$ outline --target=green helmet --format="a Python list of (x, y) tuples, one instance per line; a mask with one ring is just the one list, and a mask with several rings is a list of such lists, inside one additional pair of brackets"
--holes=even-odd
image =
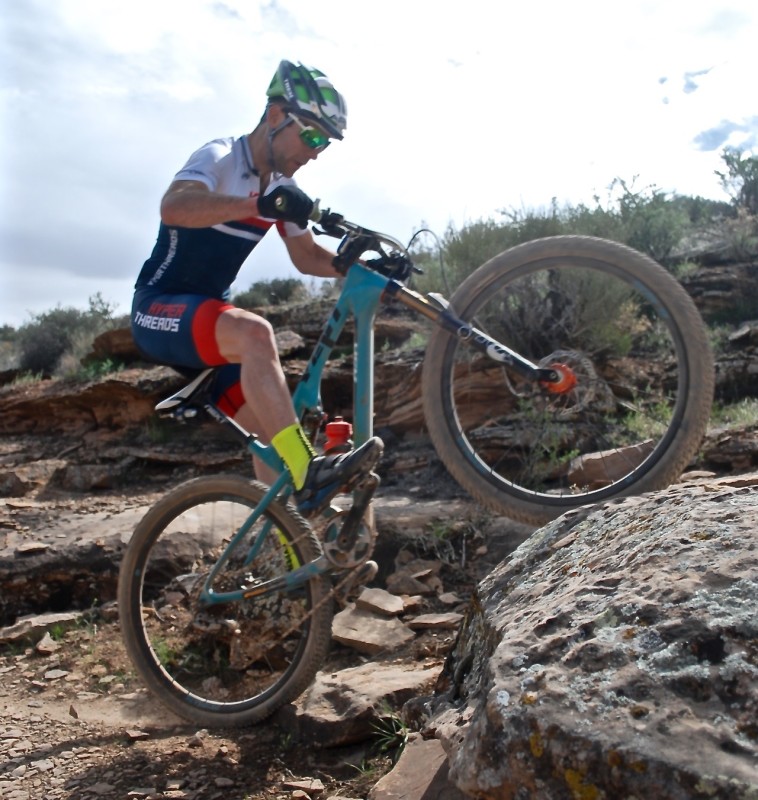
[(306, 67), (301, 63), (296, 64), (282, 59), (266, 93), (269, 98), (283, 100), (287, 108), (294, 113), (311, 120), (326, 130), (331, 137), (341, 140), (346, 126), (346, 105), (344, 99), (324, 74), (316, 69)]

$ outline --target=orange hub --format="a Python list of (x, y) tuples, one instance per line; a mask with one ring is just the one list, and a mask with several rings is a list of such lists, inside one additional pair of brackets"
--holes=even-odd
[(549, 368), (556, 372), (560, 378), (556, 381), (542, 381), (541, 384), (547, 391), (553, 394), (562, 394), (567, 392), (576, 386), (577, 382), (576, 376), (573, 370), (566, 364), (557, 363), (550, 365)]

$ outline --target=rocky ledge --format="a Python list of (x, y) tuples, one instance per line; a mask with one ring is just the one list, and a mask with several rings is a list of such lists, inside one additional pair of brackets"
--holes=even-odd
[(427, 731), (441, 739), (448, 754), (452, 781), (465, 793), (483, 800), (566, 798), (597, 800), (625, 797), (688, 800), (703, 798), (754, 798), (758, 796), (758, 568), (758, 474), (679, 485), (662, 492), (571, 513), (537, 531), (479, 585), (441, 679)]

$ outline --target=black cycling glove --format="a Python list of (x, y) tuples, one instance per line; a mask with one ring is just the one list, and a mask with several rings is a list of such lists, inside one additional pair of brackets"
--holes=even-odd
[(276, 186), (269, 192), (258, 197), (258, 207), (261, 214), (268, 218), (294, 222), (301, 228), (307, 228), (309, 217), (314, 207), (314, 202), (303, 192), (299, 188), (288, 185)]

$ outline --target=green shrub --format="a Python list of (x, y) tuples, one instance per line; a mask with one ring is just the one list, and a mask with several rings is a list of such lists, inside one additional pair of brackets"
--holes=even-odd
[(616, 184), (623, 190), (618, 200), (618, 209), (622, 227), (623, 242), (659, 261), (667, 259), (689, 227), (689, 219), (680, 205), (654, 186), (642, 191), (635, 192), (632, 187), (622, 180), (617, 178)]
[(90, 298), (88, 309), (82, 310), (70, 307), (64, 308), (60, 306), (50, 311), (33, 315), (32, 320), (22, 325), (18, 330), (16, 339), (19, 353), (19, 367), (21, 371), (48, 376), (55, 374), (65, 354), (72, 352), (74, 347), (84, 354), (96, 336), (114, 325), (113, 309), (98, 293)]
[(17, 355), (15, 346), (12, 342), (0, 340), (0, 371), (9, 370), (17, 367)]
[(750, 214), (743, 208), (738, 208), (735, 218), (726, 221), (723, 228), (733, 258), (739, 261), (748, 261), (754, 258), (758, 253), (758, 216)]
[(7, 343), (13, 343), (17, 338), (17, 333), (16, 329), (9, 325), (5, 324), (0, 326), (0, 342)]
[(726, 172), (716, 171), (716, 175), (721, 179), (722, 187), (732, 198), (734, 206), (753, 216), (758, 215), (758, 156), (746, 155), (743, 151), (736, 148), (727, 147), (722, 152), (721, 156), (726, 168)]
[(237, 306), (248, 309), (263, 306), (279, 305), (293, 301), (306, 299), (310, 293), (301, 279), (293, 278), (274, 278), (274, 279), (255, 282), (245, 291), (234, 295), (231, 302)]
[(425, 274), (413, 281), (420, 291), (443, 291), (448, 297), (468, 275), (492, 257), (516, 245), (543, 237), (568, 234), (594, 236), (624, 243), (660, 261), (665, 261), (692, 226), (691, 217), (696, 216), (701, 222), (705, 214), (723, 213), (725, 205), (702, 200), (698, 202), (668, 195), (655, 187), (635, 191), (633, 184), (617, 178), (610, 186), (608, 203), (604, 206), (598, 197), (594, 197), (595, 205), (559, 206), (554, 198), (547, 209), (505, 209), (500, 211), (503, 220), (488, 219), (476, 221), (458, 229), (450, 226), (444, 236), (439, 253), (421, 249), (415, 252), (416, 261)]

